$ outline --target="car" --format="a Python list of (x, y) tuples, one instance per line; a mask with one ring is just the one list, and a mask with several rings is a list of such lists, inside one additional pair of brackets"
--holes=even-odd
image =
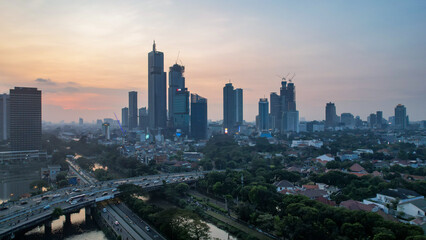
[(43, 210), (47, 210), (50, 209), (50, 205), (46, 205), (43, 209)]
[(79, 189), (75, 189), (72, 191), (77, 192), (81, 192), (83, 190)]
[(119, 189), (115, 188), (111, 191), (114, 192), (115, 192)]
[(8, 209), (8, 207), (6, 206), (2, 206), (0, 209), (0, 211), (3, 211)]
[(54, 198), (56, 198), (62, 196), (59, 194), (55, 194), (51, 197)]
[(93, 196), (97, 193), (94, 192), (92, 193), (90, 193), (89, 196)]
[(115, 225), (119, 225), (119, 222), (117, 221), (114, 222)]
[(42, 195), (41, 200), (44, 200), (49, 199), (49, 196), (43, 196)]
[(148, 226), (147, 226), (145, 227), (146, 231), (148, 231), (149, 233), (150, 229)]
[(151, 185), (149, 183), (145, 183), (145, 186)]
[(104, 192), (103, 191), (102, 196), (104, 196), (108, 195), (108, 192)]
[(23, 201), (19, 203), (22, 205), (28, 204), (28, 202), (27, 201)]
[(105, 213), (108, 211), (106, 210), (108, 209), (104, 208), (101, 210)]

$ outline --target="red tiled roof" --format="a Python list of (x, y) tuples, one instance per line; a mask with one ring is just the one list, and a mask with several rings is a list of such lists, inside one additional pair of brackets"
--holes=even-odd
[(350, 210), (359, 210), (371, 212), (375, 206), (376, 205), (370, 204), (364, 204), (360, 202), (353, 200), (348, 200), (340, 203), (340, 206), (344, 207)]
[(357, 163), (356, 163), (352, 165), (349, 170), (353, 172), (361, 172), (366, 170), (362, 167), (362, 166)]

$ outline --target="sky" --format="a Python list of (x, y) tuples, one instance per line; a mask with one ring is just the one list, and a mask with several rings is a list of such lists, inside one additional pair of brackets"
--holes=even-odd
[(384, 0), (380, 1), (236, 1), (172, 1), (154, 0), (150, 1), (60, 0), (0, 0), (0, 93), (6, 93), (15, 86), (36, 87), (42, 90), (43, 120), (57, 122), (62, 120), (66, 122), (77, 121), (80, 116), (87, 122), (98, 119), (113, 118), (115, 113), (120, 116), (122, 107), (128, 106), (128, 91), (138, 91), (138, 107), (147, 106), (147, 59), (154, 39), (158, 50), (165, 53), (165, 71), (177, 61), (185, 66), (186, 85), (190, 92), (198, 94), (208, 99), (208, 119), (218, 120), (223, 118), (222, 101), (223, 86), (230, 80), (235, 87), (244, 89), (244, 120), (253, 122), (258, 112), (258, 98), (269, 97), (270, 92), (279, 92), (281, 76), (296, 74), (293, 80), (296, 87), (296, 103), (301, 117), (307, 120), (321, 120), (325, 118), (325, 104), (330, 101), (336, 104), (337, 113), (350, 112), (365, 120), (369, 114), (381, 110), (386, 118), (394, 114), (396, 104), (405, 104), (410, 120), (426, 120), (426, 1), (419, 0), (405, 1)]

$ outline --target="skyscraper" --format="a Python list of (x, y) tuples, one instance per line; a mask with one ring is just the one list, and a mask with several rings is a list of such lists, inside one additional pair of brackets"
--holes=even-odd
[(377, 122), (377, 118), (376, 114), (372, 113), (371, 113), (368, 118), (368, 123), (370, 128), (372, 128), (376, 127)]
[(150, 130), (162, 129), (166, 128), (167, 119), (166, 98), (166, 74), (164, 71), (164, 57), (163, 53), (156, 50), (156, 46), (154, 41), (153, 47), (153, 51), (148, 54), (148, 108), (149, 126)]
[(10, 114), (10, 104), (9, 99), (10, 99), (8, 94), (3, 94), (1, 95), (0, 96), (0, 140), (8, 140), (9, 138), (9, 132)]
[(299, 132), (299, 112), (297, 111), (288, 111), (283, 113), (283, 124), (282, 129), (287, 132)]
[(355, 121), (354, 116), (350, 113), (342, 113), (341, 116), (341, 121), (347, 129), (348, 128), (353, 128), (355, 125)]
[(169, 79), (168, 100), (168, 106), (169, 120), (171, 124), (171, 127), (173, 127), (174, 118), (173, 114), (174, 114), (173, 104), (174, 96), (178, 93), (176, 92), (181, 91), (186, 88), (185, 87), (185, 77), (183, 76), (185, 69), (185, 67), (178, 64), (174, 64), (173, 66), (169, 68)]
[(80, 126), (84, 124), (84, 122), (83, 118), (80, 117), (79, 120), (79, 124)]
[(185, 78), (183, 75), (185, 69), (182, 65), (174, 64), (169, 71), (169, 110), (169, 126), (173, 129), (179, 129), (185, 134), (189, 134), (189, 92), (185, 86)]
[(290, 111), (296, 111), (295, 91), (295, 88), (294, 83), (290, 82), (289, 82), (287, 86), (286, 98), (287, 110)]
[(236, 113), (236, 124), (237, 126), (241, 126), (243, 123), (243, 89), (239, 88), (237, 88), (236, 90), (235, 88)]
[(280, 97), (277, 93), (273, 92), (270, 95), (270, 114), (271, 118), (270, 121), (272, 125), (270, 127), (273, 129), (281, 129), (281, 114), (282, 116), (281, 109), (281, 101)]
[(278, 130), (282, 132), (299, 132), (299, 114), (296, 108), (295, 91), (295, 85), (290, 81), (287, 85), (287, 81), (281, 81), (280, 95), (274, 92), (270, 94), (271, 108), (271, 128)]
[(383, 112), (381, 111), (376, 111), (377, 124), (377, 128), (381, 128), (383, 127), (382, 122), (383, 124)]
[(207, 137), (207, 99), (200, 96), (196, 94), (191, 94), (191, 137), (197, 139), (206, 139)]
[(190, 92), (185, 89), (177, 89), (177, 91), (175, 95), (174, 94), (173, 105), (173, 116), (172, 121), (173, 119), (173, 124), (174, 129), (180, 129), (183, 134), (188, 134), (189, 132), (189, 93)]
[(129, 126), (129, 108), (125, 107), (123, 108), (122, 109), (122, 115), (121, 126), (124, 128), (128, 128)]
[(259, 113), (258, 124), (259, 122), (258, 129), (260, 131), (265, 131), (269, 129), (269, 106), (268, 99), (266, 98), (260, 98), (258, 105), (259, 107)]
[(139, 109), (139, 128), (143, 130), (146, 130), (148, 126), (148, 115), (146, 107), (144, 107)]
[(42, 108), (41, 103), (41, 91), (36, 88), (16, 87), (14, 89), (10, 89), (10, 142), (12, 151), (41, 150), (41, 125), (42, 117), (41, 112)]
[(336, 123), (337, 123), (336, 112), (336, 108), (334, 103), (330, 102), (326, 104), (326, 115), (325, 126), (326, 128), (335, 127)]
[(398, 104), (395, 108), (395, 128), (400, 129), (406, 129), (407, 127), (407, 120), (406, 109), (404, 105)]
[(138, 120), (137, 113), (138, 115), (137, 98), (137, 93), (136, 91), (132, 91), (130, 92), (129, 93), (129, 112), (128, 125), (129, 129), (133, 129), (138, 127)]
[(231, 133), (235, 132), (236, 118), (237, 114), (236, 113), (236, 101), (234, 88), (232, 84), (233, 83), (227, 83), (223, 89), (223, 126), (225, 133)]

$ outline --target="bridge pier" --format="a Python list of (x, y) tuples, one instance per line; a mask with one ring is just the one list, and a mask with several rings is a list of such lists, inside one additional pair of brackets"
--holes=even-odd
[(91, 219), (92, 215), (92, 208), (90, 205), (89, 207), (85, 207), (85, 214), (86, 222)]
[(66, 215), (65, 213), (65, 225), (71, 225), (71, 213), (67, 213)]
[(44, 225), (45, 229), (45, 235), (50, 235), (52, 232), (52, 222), (53, 221), (49, 220), (47, 221), (46, 221)]

